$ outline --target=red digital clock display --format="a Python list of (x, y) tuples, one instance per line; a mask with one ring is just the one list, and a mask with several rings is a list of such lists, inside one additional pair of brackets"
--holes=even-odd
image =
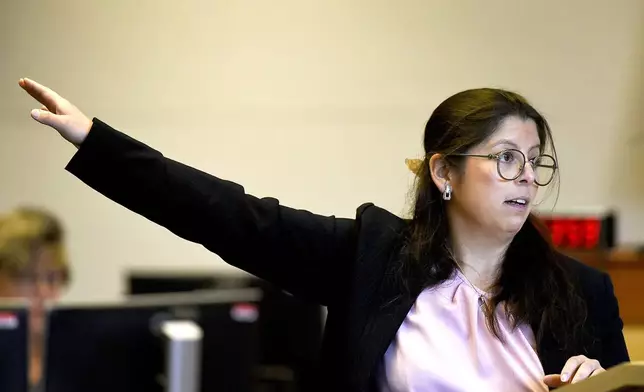
[(554, 246), (558, 248), (567, 249), (585, 249), (589, 250), (606, 248), (610, 248), (614, 246), (613, 231), (614, 233), (613, 225), (614, 219), (612, 215), (604, 216), (540, 216), (540, 218), (545, 224), (549, 231)]

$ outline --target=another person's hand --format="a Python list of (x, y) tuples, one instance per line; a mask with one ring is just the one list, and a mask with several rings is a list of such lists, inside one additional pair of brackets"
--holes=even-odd
[(545, 384), (550, 387), (557, 387), (578, 382), (605, 371), (597, 360), (588, 358), (582, 355), (578, 355), (570, 358), (563, 367), (561, 374), (554, 374), (546, 375), (544, 379)]
[(92, 126), (92, 121), (87, 117), (75, 106), (52, 90), (30, 79), (25, 78), (19, 80), (19, 85), (43, 106), (39, 109), (35, 109), (31, 111), (32, 118), (41, 123), (49, 126), (57, 130), (61, 135), (65, 139), (78, 147), (84, 141)]

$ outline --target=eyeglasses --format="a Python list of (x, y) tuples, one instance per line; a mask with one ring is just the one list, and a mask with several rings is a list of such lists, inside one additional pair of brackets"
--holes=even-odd
[[(520, 177), (525, 169), (526, 161), (526, 157), (520, 150), (512, 149), (507, 149), (495, 154), (480, 155), (478, 154), (448, 154), (452, 156), (460, 156), (479, 157), (497, 161), (497, 170), (500, 177), (506, 180), (513, 181)], [(555, 171), (558, 167), (554, 157), (546, 154), (542, 154), (530, 160), (529, 160), (535, 174), (535, 183), (540, 186), (546, 186), (553, 180)]]

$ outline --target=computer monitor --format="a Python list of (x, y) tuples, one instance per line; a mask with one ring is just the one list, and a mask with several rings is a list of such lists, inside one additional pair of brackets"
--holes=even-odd
[(318, 358), (323, 334), (325, 318), (324, 307), (293, 296), (266, 281), (249, 274), (233, 274), (208, 271), (173, 270), (167, 271), (138, 269), (129, 271), (126, 276), (127, 293), (134, 296), (142, 294), (170, 292), (182, 292), (207, 289), (256, 288), (262, 290), (262, 300), (259, 307), (260, 311), (259, 329), (261, 350), (260, 361), (265, 368), (282, 368), (292, 372), (292, 383), (295, 390), (304, 391), (313, 389), (316, 379)]
[(29, 308), (27, 302), (15, 301), (1, 301), (0, 307), (0, 390), (4, 392), (24, 392), (28, 390), (28, 355), (29, 333), (28, 320)]
[(48, 320), (45, 371), (45, 391), (50, 392), (115, 392), (164, 391), (164, 371), (166, 358), (163, 341), (155, 332), (162, 320), (191, 320), (201, 327), (203, 334), (203, 343), (201, 353), (201, 391), (244, 392), (252, 390), (257, 356), (257, 307), (262, 294), (259, 290), (222, 290), (184, 294), (147, 295), (132, 299), (104, 304), (59, 304), (48, 310)]

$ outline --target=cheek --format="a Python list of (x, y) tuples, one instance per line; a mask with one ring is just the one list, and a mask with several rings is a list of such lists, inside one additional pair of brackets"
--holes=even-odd
[(498, 199), (501, 194), (503, 184), (503, 180), (499, 177), (496, 170), (496, 166), (491, 164), (491, 162), (487, 162), (483, 164), (471, 165), (467, 169), (462, 184), (463, 192), (468, 204), (472, 204), (472, 207), (484, 208), (488, 208), (493, 204), (498, 204)]
[(58, 287), (55, 286), (51, 288), (46, 292), (41, 295), (42, 299), (46, 301), (53, 301), (58, 300), (60, 296), (61, 291), (62, 290)]
[(32, 299), (36, 296), (36, 292), (32, 285), (26, 284), (18, 284), (14, 290), (15, 295), (14, 296), (16, 297)]
[(9, 298), (17, 298), (26, 297), (29, 293), (18, 285), (10, 281), (4, 281), (0, 283), (0, 297)]

